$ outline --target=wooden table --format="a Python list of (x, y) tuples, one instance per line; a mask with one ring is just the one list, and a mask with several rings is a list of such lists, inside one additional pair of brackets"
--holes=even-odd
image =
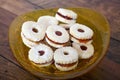
[(19, 16), (19, 15), (29, 11), (31, 11), (39, 9), (43, 9), (61, 7), (85, 7), (93, 9), (103, 14), (108, 20), (110, 25), (111, 31), (111, 37), (110, 46), (106, 55), (99, 65), (90, 72), (78, 78), (73, 79), (76, 80), (120, 80), (120, 0), (0, 0), (0, 80), (41, 80), (31, 74), (25, 70), (18, 64), (13, 55), (10, 49), (8, 39), (8, 32), (9, 26), (15, 17)]

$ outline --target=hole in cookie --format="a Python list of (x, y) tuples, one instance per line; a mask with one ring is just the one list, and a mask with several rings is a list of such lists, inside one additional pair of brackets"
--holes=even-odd
[(72, 43), (74, 42), (70, 40), (71, 44)]
[(64, 52), (64, 55), (68, 55), (68, 53), (66, 52)]
[(69, 30), (69, 28), (66, 28), (66, 30)]
[(38, 29), (34, 28), (32, 28), (32, 30), (33, 32), (38, 33)]
[(62, 34), (62, 32), (58, 31), (57, 31), (54, 33), (58, 36), (61, 36)]
[(84, 30), (80, 29), (78, 29), (78, 32), (84, 32)]
[(82, 45), (79, 47), (83, 50), (87, 50), (87, 47), (83, 45)]
[(38, 51), (40, 56), (44, 55), (45, 52), (42, 50), (40, 51)]

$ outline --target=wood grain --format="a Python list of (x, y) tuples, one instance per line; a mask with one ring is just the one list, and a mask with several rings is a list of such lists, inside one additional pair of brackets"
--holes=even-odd
[(17, 66), (8, 61), (2, 57), (0, 55), (0, 63), (2, 66), (0, 68), (0, 80), (40, 80), (36, 78), (34, 76), (27, 72), (21, 69)]
[(2, 8), (0, 8), (0, 12), (3, 12), (1, 13), (0, 14), (0, 31), (1, 29), (0, 34), (0, 55), (4, 56), (10, 60), (16, 63), (17, 64), (18, 64), (15, 59), (9, 47), (8, 38), (8, 34), (9, 26), (12, 21), (16, 16), (16, 15)]
[[(115, 40), (112, 38), (111, 37), (110, 46), (108, 50), (108, 54), (106, 56), (108, 59), (114, 61), (114, 63), (120, 64), (120, 41)], [(120, 71), (120, 70), (119, 69), (119, 71)]]
[(110, 46), (106, 56), (105, 57), (97, 67), (90, 72), (78, 78), (72, 79), (70, 80), (114, 80), (120, 80), (120, 75), (119, 77), (120, 71), (120, 49), (120, 0), (63, 0), (40, 0), (0, 0), (0, 40), (0, 66), (1, 64), (0, 71), (0, 80), (38, 80), (38, 79), (30, 74), (20, 67), (20, 66), (16, 61), (9, 47), (8, 38), (8, 31), (10, 23), (12, 22), (14, 18), (18, 15), (22, 14), (26, 12), (38, 9), (42, 9), (60, 7), (85, 7), (93, 9), (103, 14), (108, 20), (110, 24), (111, 32), (111, 37)]
[(27, 2), (25, 1), (27, 0), (11, 0), (13, 1), (9, 0), (0, 0), (0, 7), (1, 7), (17, 15), (23, 14), (23, 13), (34, 10), (35, 9), (40, 9), (40, 8), (34, 5), (30, 4)]

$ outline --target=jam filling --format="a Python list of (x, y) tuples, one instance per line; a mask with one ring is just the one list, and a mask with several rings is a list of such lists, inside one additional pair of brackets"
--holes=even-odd
[(32, 62), (38, 65), (42, 65), (47, 64), (54, 62), (54, 60), (51, 60), (51, 61), (43, 63), (38, 63)]
[(89, 39), (78, 39), (80, 43), (81, 42), (86, 43), (91, 40), (93, 39), (91, 38)]
[(42, 50), (37, 52), (39, 53), (40, 57), (41, 56), (45, 54), (46, 53)]
[(62, 34), (62, 32), (58, 31), (57, 31), (54, 33), (58, 36), (61, 36)]
[(65, 16), (61, 14), (58, 12), (57, 13), (58, 15), (68, 20), (72, 20), (74, 19), (67, 16)]
[(64, 51), (64, 55), (69, 55), (69, 53), (65, 52)]
[(38, 29), (34, 28), (32, 28), (32, 30), (33, 32), (38, 33)]
[(47, 39), (52, 42), (59, 45), (66, 45), (67, 42), (63, 43), (59, 43), (52, 40), (48, 38), (47, 33), (46, 35)]
[(27, 37), (23, 34), (24, 37), (28, 40), (31, 42), (38, 44), (43, 40), (37, 41), (33, 41), (30, 39), (26, 38)]
[(88, 41), (92, 40), (92, 38), (88, 39), (78, 39), (71, 35), (72, 37), (76, 39), (80, 42), (87, 43)]
[(78, 32), (84, 32), (84, 30), (80, 29), (78, 29)]
[(55, 63), (58, 65), (64, 67), (70, 67), (76, 64), (78, 62), (75, 62), (67, 64)]
[(87, 47), (83, 45), (82, 45), (79, 47), (83, 50), (87, 50)]

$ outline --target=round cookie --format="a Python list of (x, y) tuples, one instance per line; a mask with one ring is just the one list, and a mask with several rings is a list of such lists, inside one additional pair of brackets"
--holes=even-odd
[(21, 31), (26, 38), (27, 39), (30, 41), (37, 42), (41, 41), (41, 39), (42, 41), (45, 36), (45, 33), (46, 29), (44, 25), (37, 23), (33, 21), (27, 21), (23, 23), (22, 27), (22, 31)]
[(64, 46), (64, 44), (57, 44), (49, 40), (47, 39), (49, 38), (45, 38), (45, 39), (49, 45), (50, 45), (56, 48), (59, 48)]
[(55, 53), (54, 51), (54, 56), (55, 64), (56, 68), (60, 70), (61, 71), (69, 71), (75, 68), (76, 66), (77, 68), (78, 60), (78, 54), (76, 50), (77, 49), (75, 49), (71, 47), (61, 47), (63, 48), (56, 49)]
[(85, 25), (76, 23), (75, 25), (74, 23), (74, 25), (70, 27), (70, 33), (72, 37), (71, 36), (71, 40), (77, 43), (91, 43), (92, 42), (93, 32), (94, 34), (93, 30), (86, 26)]
[(51, 63), (52, 65), (53, 59), (53, 50), (51, 48), (44, 44), (40, 44), (40, 45), (33, 47), (29, 50), (29, 53), (28, 57), (30, 61), (33, 61), (31, 62), (38, 66), (40, 67), (49, 66)]
[(94, 52), (94, 48), (92, 44), (88, 44), (80, 43), (81, 44), (76, 43), (72, 43), (72, 45), (78, 52), (79, 58), (82, 59), (87, 59), (93, 56)]
[(51, 16), (50, 16), (46, 15), (48, 16), (43, 16), (39, 17), (37, 22), (44, 25), (46, 27), (50, 26), (51, 25), (57, 25), (58, 23), (58, 21), (55, 17)]
[(43, 40), (43, 39), (45, 36), (46, 27), (45, 29), (44, 25), (39, 24), (33, 21), (28, 21), (24, 22), (22, 26), (21, 37), (23, 42), (26, 46), (30, 48), (40, 44), (40, 41)]
[[(48, 43), (49, 44), (54, 47), (58, 48), (60, 46), (64, 46), (69, 40), (69, 35), (67, 31), (62, 27), (57, 25), (52, 25), (48, 27), (46, 31), (46, 40)], [(55, 44), (55, 45), (54, 46), (54, 44)], [(59, 46), (56, 46), (57, 45)]]
[(38, 41), (38, 43), (30, 41), (27, 39), (25, 37), (21, 31), (21, 37), (23, 42), (27, 47), (31, 48), (35, 46), (40, 44)]
[(71, 23), (69, 24), (74, 23), (75, 23), (77, 18), (77, 14), (71, 10), (60, 8), (59, 8), (55, 16), (57, 20), (58, 20), (64, 23)]

